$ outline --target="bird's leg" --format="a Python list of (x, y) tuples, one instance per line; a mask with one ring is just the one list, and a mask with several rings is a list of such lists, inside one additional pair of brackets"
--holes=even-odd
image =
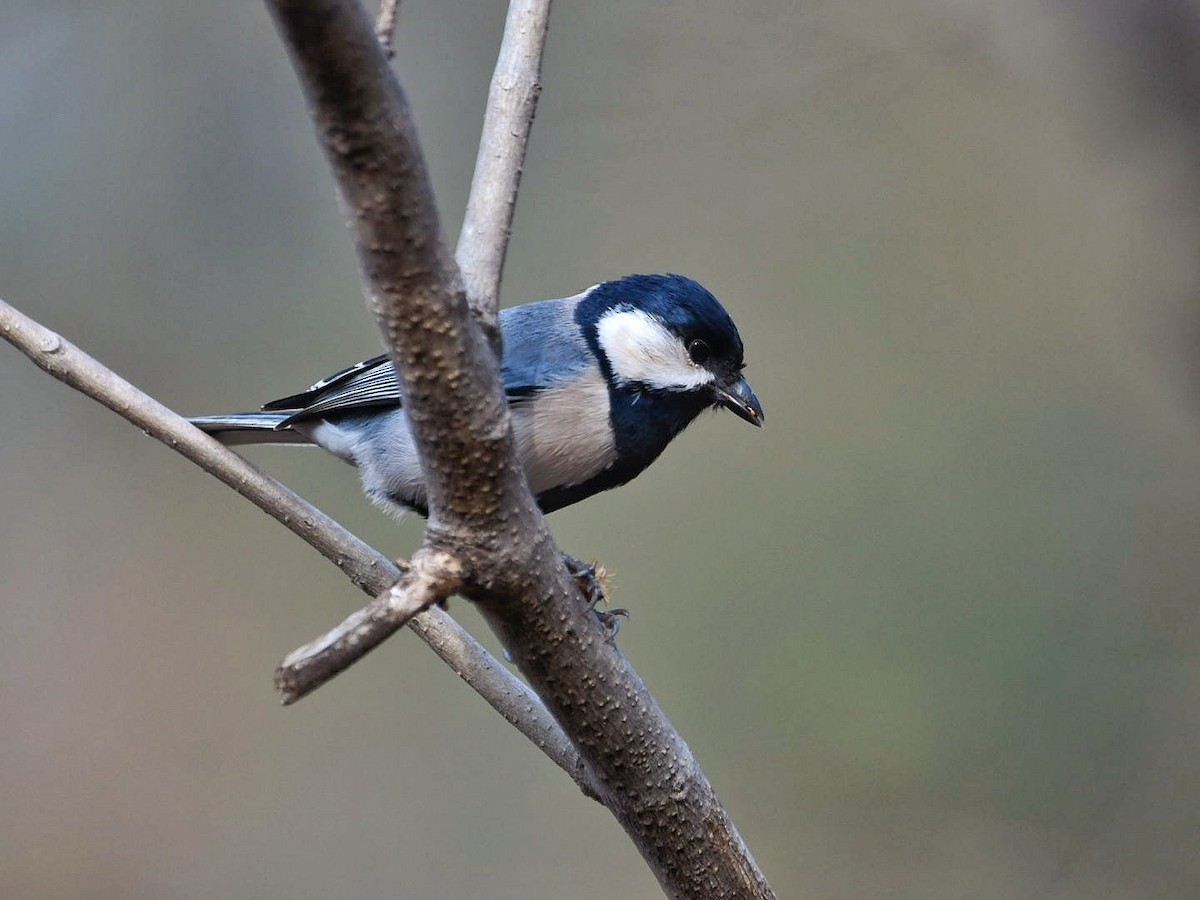
[(628, 609), (620, 608), (604, 610), (596, 608), (601, 604), (607, 604), (608, 600), (604, 590), (607, 577), (606, 569), (596, 563), (585, 563), (565, 553), (563, 557), (568, 572), (575, 581), (580, 592), (607, 632), (609, 642), (615, 638), (620, 628), (620, 618), (628, 618), (629, 614)]

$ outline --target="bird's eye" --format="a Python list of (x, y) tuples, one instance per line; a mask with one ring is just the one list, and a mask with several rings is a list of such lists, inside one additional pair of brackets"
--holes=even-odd
[(706, 341), (699, 339), (694, 339), (688, 343), (687, 348), (688, 355), (692, 362), (698, 365), (702, 365), (711, 357), (711, 349)]

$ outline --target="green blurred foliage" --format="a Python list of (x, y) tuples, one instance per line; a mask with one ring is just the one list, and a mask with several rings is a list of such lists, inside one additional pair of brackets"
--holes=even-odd
[[(856, 0), (844, 3), (558, 4), (504, 291), (506, 303), (560, 295), (629, 271), (682, 271), (708, 284), (736, 316), (768, 425), (758, 433), (727, 416), (700, 421), (638, 483), (552, 517), (560, 544), (615, 569), (617, 602), (634, 610), (619, 643), (691, 743), (781, 897), (1179, 897), (1200, 893), (1200, 628), (1200, 429), (1197, 417), (1197, 136), (1187, 92), (1197, 19), (1191, 3), (1001, 4)], [(277, 708), (269, 679), (275, 661), (362, 601), (328, 564), (226, 490), (0, 345), (0, 859), (0, 893), (8, 897), (655, 897), (655, 883), (614, 823), (406, 635), (294, 709)], [(282, 48), (258, 4), (14, 2), (0, 14), (0, 294), (180, 411), (246, 409), (378, 350), (336, 203)], [(413, 0), (402, 6), (396, 63), (412, 95), (449, 236), (457, 233), (503, 7)], [(360, 498), (353, 471), (318, 453), (259, 449), (251, 457), (383, 549), (402, 556), (419, 541), (420, 523), (391, 524)], [(461, 600), (451, 610), (495, 646)]]

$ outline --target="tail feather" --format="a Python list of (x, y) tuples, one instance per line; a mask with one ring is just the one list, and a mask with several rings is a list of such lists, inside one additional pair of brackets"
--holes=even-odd
[(292, 429), (278, 427), (289, 417), (289, 413), (259, 412), (193, 417), (188, 421), (227, 446), (234, 446), (250, 444), (312, 444), (306, 436)]

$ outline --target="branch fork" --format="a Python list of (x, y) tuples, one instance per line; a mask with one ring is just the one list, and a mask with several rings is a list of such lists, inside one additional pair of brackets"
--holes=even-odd
[(444, 601), (462, 585), (464, 568), (463, 562), (449, 552), (433, 548), (422, 548), (415, 553), (409, 562), (400, 564), (402, 574), (395, 583), (326, 634), (288, 654), (276, 670), (275, 683), (285, 705), (296, 702), (356, 662), (430, 606)]

